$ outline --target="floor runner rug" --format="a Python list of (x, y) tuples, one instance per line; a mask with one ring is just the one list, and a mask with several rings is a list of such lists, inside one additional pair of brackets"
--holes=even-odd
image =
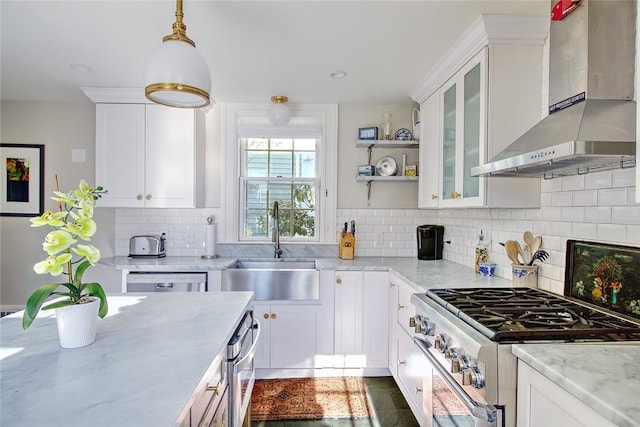
[(373, 413), (368, 399), (364, 381), (361, 377), (331, 377), (329, 378), (301, 378), (256, 380), (251, 400), (251, 417), (253, 421), (306, 419), (341, 418), (349, 418), (353, 419), (372, 417)]

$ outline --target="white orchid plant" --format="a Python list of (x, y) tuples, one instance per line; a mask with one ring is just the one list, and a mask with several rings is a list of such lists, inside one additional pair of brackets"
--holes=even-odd
[[(66, 274), (66, 282), (46, 284), (35, 290), (27, 300), (22, 325), (25, 330), (31, 325), (39, 311), (88, 302), (91, 296), (100, 298), (99, 317), (104, 318), (108, 310), (106, 295), (99, 283), (82, 283), (82, 276), (87, 269), (99, 261), (101, 255), (99, 249), (92, 245), (78, 243), (82, 241), (88, 242), (97, 230), (97, 225), (92, 218), (96, 200), (107, 192), (103, 187), (92, 187), (81, 179), (78, 189), (67, 192), (54, 191), (52, 199), (58, 202), (60, 208), (58, 212), (47, 210), (40, 216), (29, 219), (32, 227), (50, 226), (54, 229), (47, 234), (42, 246), (48, 257), (34, 265), (34, 271), (38, 274), (49, 274), (55, 277)], [(51, 295), (65, 296), (64, 300), (57, 300), (46, 306), (41, 307)], [(60, 287), (67, 288), (61, 291), (56, 291)]]

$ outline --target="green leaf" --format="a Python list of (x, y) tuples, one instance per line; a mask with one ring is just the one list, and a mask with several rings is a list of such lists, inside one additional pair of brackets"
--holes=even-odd
[(35, 290), (27, 300), (22, 323), (23, 329), (26, 329), (30, 326), (37, 315), (42, 305), (54, 292), (61, 284), (59, 283), (52, 283), (50, 284), (46, 284)]
[(88, 283), (84, 285), (84, 295), (94, 296), (100, 298), (100, 306), (98, 314), (100, 318), (104, 318), (108, 311), (107, 297), (103, 289), (100, 284), (96, 283)]
[(77, 303), (71, 300), (67, 299), (61, 301), (57, 301), (44, 307), (42, 307), (42, 310), (49, 310), (58, 308), (73, 305)]
[(78, 288), (81, 292), (84, 286), (82, 283), (82, 277), (85, 271), (91, 264), (90, 262), (85, 260), (80, 264), (79, 264), (77, 268), (73, 279), (73, 283), (77, 289)]

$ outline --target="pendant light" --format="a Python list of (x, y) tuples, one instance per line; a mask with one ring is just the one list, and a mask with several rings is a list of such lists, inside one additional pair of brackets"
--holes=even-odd
[(195, 44), (186, 34), (186, 27), (183, 23), (183, 15), (182, 0), (177, 0), (175, 16), (176, 20), (173, 25), (173, 33), (164, 37), (162, 43), (153, 50), (147, 62), (145, 77), (145, 96), (153, 102), (173, 107), (186, 108), (200, 108), (210, 104), (211, 78), (207, 63), (196, 49)]
[(291, 111), (285, 104), (288, 100), (287, 96), (282, 96), (272, 96), (271, 99), (272, 103), (269, 107), (268, 112), (268, 116), (272, 124), (276, 126), (285, 126), (289, 122), (291, 115)]

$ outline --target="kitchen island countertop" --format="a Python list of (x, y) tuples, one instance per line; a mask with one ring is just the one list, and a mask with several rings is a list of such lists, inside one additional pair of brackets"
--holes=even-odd
[(74, 349), (63, 349), (59, 345), (54, 313), (49, 311), (41, 312), (31, 327), (23, 332), (21, 324), (21, 312), (0, 319), (0, 388), (1, 392), (0, 425), (33, 427), (120, 426), (155, 427), (172, 426), (210, 366), (219, 362), (235, 327), (250, 304), (253, 292), (224, 292), (220, 293), (169, 293), (108, 295), (109, 313), (104, 319), (98, 319), (96, 342), (86, 347)]
[(521, 360), (618, 426), (633, 427), (640, 427), (640, 406), (637, 399), (640, 394), (640, 345), (632, 343), (612, 344), (586, 344), (571, 343), (569, 344), (518, 344), (512, 346), (512, 352)]

